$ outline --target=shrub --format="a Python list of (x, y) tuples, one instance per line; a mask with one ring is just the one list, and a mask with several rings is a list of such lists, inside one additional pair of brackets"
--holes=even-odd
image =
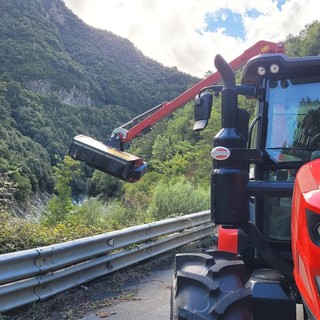
[(91, 198), (84, 201), (82, 205), (77, 207), (72, 211), (71, 216), (78, 221), (87, 226), (95, 226), (110, 231), (125, 228), (131, 226), (145, 223), (151, 221), (151, 218), (148, 213), (144, 210), (140, 210), (136, 208), (128, 207), (124, 206), (120, 201), (105, 202), (96, 198)]
[(1, 229), (0, 238), (0, 254), (5, 253), (29, 249), (63, 242), (94, 235), (105, 232), (105, 230), (96, 226), (87, 226), (70, 216), (68, 220), (58, 223), (54, 226), (46, 226), (30, 220), (14, 217), (7, 213), (0, 213), (0, 225)]
[(114, 177), (96, 170), (95, 170), (92, 177), (91, 181), (92, 185), (90, 187), (90, 195), (94, 196), (98, 196), (105, 198), (112, 198), (119, 197), (123, 194), (122, 187), (122, 181)]
[(53, 195), (48, 202), (47, 206), (44, 210), (42, 220), (44, 224), (50, 225), (54, 225), (65, 220), (70, 211), (73, 209), (73, 206), (71, 198), (71, 193), (72, 191), (70, 185), (71, 181), (80, 174), (79, 163), (68, 156), (65, 156), (62, 162), (57, 164), (57, 166), (53, 167), (54, 172), (55, 184), (54, 189), (57, 194)]
[(181, 215), (193, 213), (209, 209), (209, 189), (207, 188), (195, 187), (188, 181), (184, 178), (180, 178), (178, 181), (165, 183), (166, 182), (160, 182), (155, 188), (152, 196), (151, 203), (148, 210), (155, 218), (157, 220), (163, 219), (173, 215)]

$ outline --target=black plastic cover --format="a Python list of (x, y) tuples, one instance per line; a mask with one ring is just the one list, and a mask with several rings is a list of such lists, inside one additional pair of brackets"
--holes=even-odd
[(130, 154), (126, 152), (120, 151), (90, 137), (82, 135), (74, 137), (68, 153), (73, 159), (83, 161), (90, 166), (96, 169), (128, 182), (136, 182), (141, 178), (146, 171), (148, 165), (143, 159)]

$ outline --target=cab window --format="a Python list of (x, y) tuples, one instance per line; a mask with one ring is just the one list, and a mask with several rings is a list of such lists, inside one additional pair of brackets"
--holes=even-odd
[(283, 80), (279, 81), (270, 81), (267, 89), (268, 115), (266, 150), (272, 160), (276, 162), (301, 161), (310, 160), (320, 152), (320, 83), (316, 82), (301, 83), (290, 80)]

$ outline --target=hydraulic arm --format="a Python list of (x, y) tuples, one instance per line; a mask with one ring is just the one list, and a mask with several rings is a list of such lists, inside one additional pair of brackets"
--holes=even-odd
[[(77, 160), (84, 161), (89, 165), (99, 170), (107, 173), (125, 181), (132, 182), (138, 181), (146, 171), (147, 165), (144, 160), (124, 152), (124, 144), (129, 142), (138, 136), (150, 130), (152, 126), (186, 104), (197, 96), (200, 91), (205, 87), (215, 84), (222, 79), (219, 72), (215, 72), (199, 82), (171, 101), (163, 103), (138, 116), (120, 127), (114, 130), (110, 139), (103, 143), (86, 136), (80, 135), (74, 137), (69, 152), (70, 156)], [(232, 61), (230, 63), (231, 68), (235, 71), (244, 65), (251, 58), (259, 54), (285, 52), (282, 44), (265, 41), (259, 41)]]

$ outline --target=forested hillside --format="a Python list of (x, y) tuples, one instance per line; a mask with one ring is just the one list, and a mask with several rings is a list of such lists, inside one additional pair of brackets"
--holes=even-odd
[(52, 191), (53, 185), (51, 168), (63, 159), (68, 150), (72, 137), (80, 133), (88, 134), (100, 140), (106, 140), (110, 135), (112, 130), (134, 116), (164, 101), (168, 101), (185, 90), (188, 86), (196, 81), (194, 77), (184, 74), (173, 68), (167, 68), (145, 56), (130, 42), (109, 32), (95, 29), (85, 24), (66, 7), (62, 0), (9, 0), (0, 2), (0, 118), (0, 171), (16, 172), (10, 176), (17, 182), (16, 198), (23, 201), (36, 192)]

